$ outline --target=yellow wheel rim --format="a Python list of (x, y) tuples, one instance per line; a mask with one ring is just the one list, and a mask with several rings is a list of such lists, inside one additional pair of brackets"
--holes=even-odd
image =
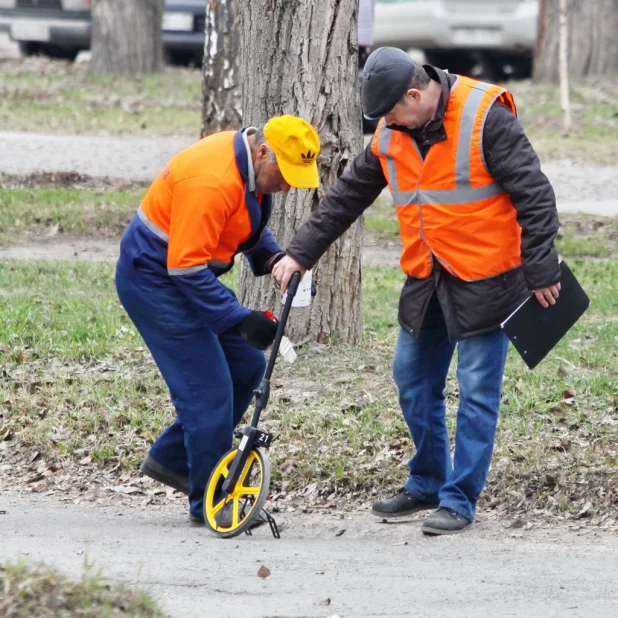
[[(204, 509), (207, 522), (213, 531), (223, 534), (233, 532), (249, 519), (253, 514), (263, 487), (265, 475), (263, 458), (259, 451), (253, 450), (249, 453), (246, 463), (231, 494), (226, 494), (224, 498), (215, 502), (215, 493), (227, 477), (233, 460), (238, 450), (233, 448), (218, 463), (211, 475), (206, 491)], [(228, 503), (232, 503), (232, 518), (230, 527), (217, 525), (216, 516)]]

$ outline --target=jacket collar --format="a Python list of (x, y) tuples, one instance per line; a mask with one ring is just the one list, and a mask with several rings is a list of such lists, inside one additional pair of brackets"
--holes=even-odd
[(234, 136), (234, 153), (237, 166), (245, 185), (245, 203), (250, 216), (252, 235), (260, 233), (269, 220), (272, 209), (272, 195), (262, 194), (261, 206), (258, 200), (258, 194), (250, 189), (250, 181), (254, 181), (254, 176), (253, 165), (250, 157), (250, 153), (243, 138), (243, 134), (250, 129), (241, 127)]
[(440, 83), (442, 92), (436, 110), (432, 119), (425, 125), (417, 129), (411, 130), (405, 127), (393, 125), (388, 128), (410, 134), (420, 146), (429, 146), (446, 140), (447, 138), (443, 125), (443, 121), (447, 106), (449, 101), (451, 89), (458, 76), (446, 72), (430, 65), (423, 65), (423, 67), (433, 81)]

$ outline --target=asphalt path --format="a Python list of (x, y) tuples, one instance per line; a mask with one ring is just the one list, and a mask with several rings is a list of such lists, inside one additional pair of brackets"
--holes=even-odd
[[(189, 138), (116, 137), (81, 135), (48, 135), (32, 133), (0, 132), (0, 172), (15, 175), (31, 174), (38, 172), (75, 172), (96, 178), (107, 178), (121, 180), (150, 181), (171, 157), (194, 141)], [(603, 166), (562, 161), (544, 163), (542, 168), (554, 187), (559, 212), (580, 212), (604, 216), (618, 216), (618, 166)]]
[[(618, 538), (608, 533), (576, 532), (555, 528), (548, 530), (513, 529), (489, 520), (480, 523), (463, 535), (445, 537), (424, 537), (420, 531), (421, 517), (390, 525), (363, 513), (353, 515), (288, 513), (277, 516), (282, 526), (282, 538), (276, 541), (264, 527), (247, 536), (224, 540), (211, 536), (204, 528), (189, 526), (185, 506), (179, 503), (153, 509), (66, 503), (44, 496), (6, 494), (0, 497), (2, 540), (0, 544), (0, 561), (21, 559), (46, 562), (76, 580), (82, 575), (85, 560), (109, 579), (134, 584), (149, 591), (173, 618), (379, 618), (427, 617), (436, 618), (530, 617), (591, 618), (618, 616)], [(271, 574), (262, 580), (257, 574), (261, 566), (267, 567)]]

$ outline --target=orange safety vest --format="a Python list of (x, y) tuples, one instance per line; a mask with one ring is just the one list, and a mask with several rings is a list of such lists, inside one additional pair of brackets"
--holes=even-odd
[(431, 146), (424, 161), (412, 136), (407, 133), (387, 128), (383, 118), (380, 122), (373, 138), (372, 150), (379, 159), (396, 207), (403, 247), (400, 263), (403, 271), (411, 277), (426, 278), (432, 274), (434, 257), (451, 275), (469, 281), (490, 278), (521, 265), (520, 243), (522, 230), (516, 220), (516, 213), (509, 196), (488, 172), (484, 159), (482, 143), (483, 128), (487, 112), (496, 99), (517, 113), (511, 93), (502, 88), (458, 75), (451, 91), (443, 122), (447, 140)]
[[(227, 131), (211, 135), (197, 142), (174, 157), (156, 177), (143, 200), (137, 214), (151, 232), (168, 243), (167, 256), (167, 268), (170, 275), (190, 274), (207, 267), (226, 268), (230, 266), (240, 246), (252, 236), (252, 224), (245, 198), (245, 185), (235, 160), (234, 147), (235, 131)], [(262, 201), (263, 196), (258, 194), (258, 203)]]

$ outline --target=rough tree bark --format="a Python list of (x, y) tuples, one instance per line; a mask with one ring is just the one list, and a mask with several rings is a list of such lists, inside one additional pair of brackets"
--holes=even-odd
[[(618, 0), (567, 0), (567, 19), (569, 35), (569, 52), (568, 56), (569, 74), (571, 78), (590, 76), (618, 76), (618, 40), (615, 35), (618, 30)], [(550, 82), (557, 83), (559, 79), (559, 0), (541, 0), (539, 10), (538, 35), (534, 61), (533, 79), (538, 82)]]
[(240, 45), (238, 23), (238, 9), (237, 0), (206, 0), (206, 18), (202, 92), (203, 98), (201, 136), (221, 130), (240, 128), (242, 119), (240, 77), (239, 78), (240, 58)]
[[(242, 106), (245, 126), (263, 126), (269, 117), (285, 113), (297, 115), (312, 123), (321, 135), (321, 153), (318, 161), (321, 185), (318, 190), (293, 190), (287, 195), (277, 196), (269, 226), (283, 248), (318, 204), (320, 199), (362, 147), (360, 101), (358, 86), (357, 9), (359, 0), (305, 0), (301, 1), (261, 0), (240, 0), (241, 57), (243, 81)], [(359, 220), (335, 243), (313, 271), (313, 279), (317, 286), (317, 294), (308, 308), (293, 309), (288, 324), (288, 334), (294, 342), (310, 340), (325, 342), (332, 336), (343, 341), (357, 341), (362, 333), (360, 251), (363, 220)], [(247, 306), (263, 309), (280, 307), (280, 294), (269, 277), (254, 279), (243, 259), (239, 298)]]
[(91, 45), (92, 55), (90, 66), (92, 72), (100, 74), (131, 74), (160, 71), (163, 66), (162, 33), (162, 18), (163, 0), (92, 0), (92, 19), (93, 27)]

